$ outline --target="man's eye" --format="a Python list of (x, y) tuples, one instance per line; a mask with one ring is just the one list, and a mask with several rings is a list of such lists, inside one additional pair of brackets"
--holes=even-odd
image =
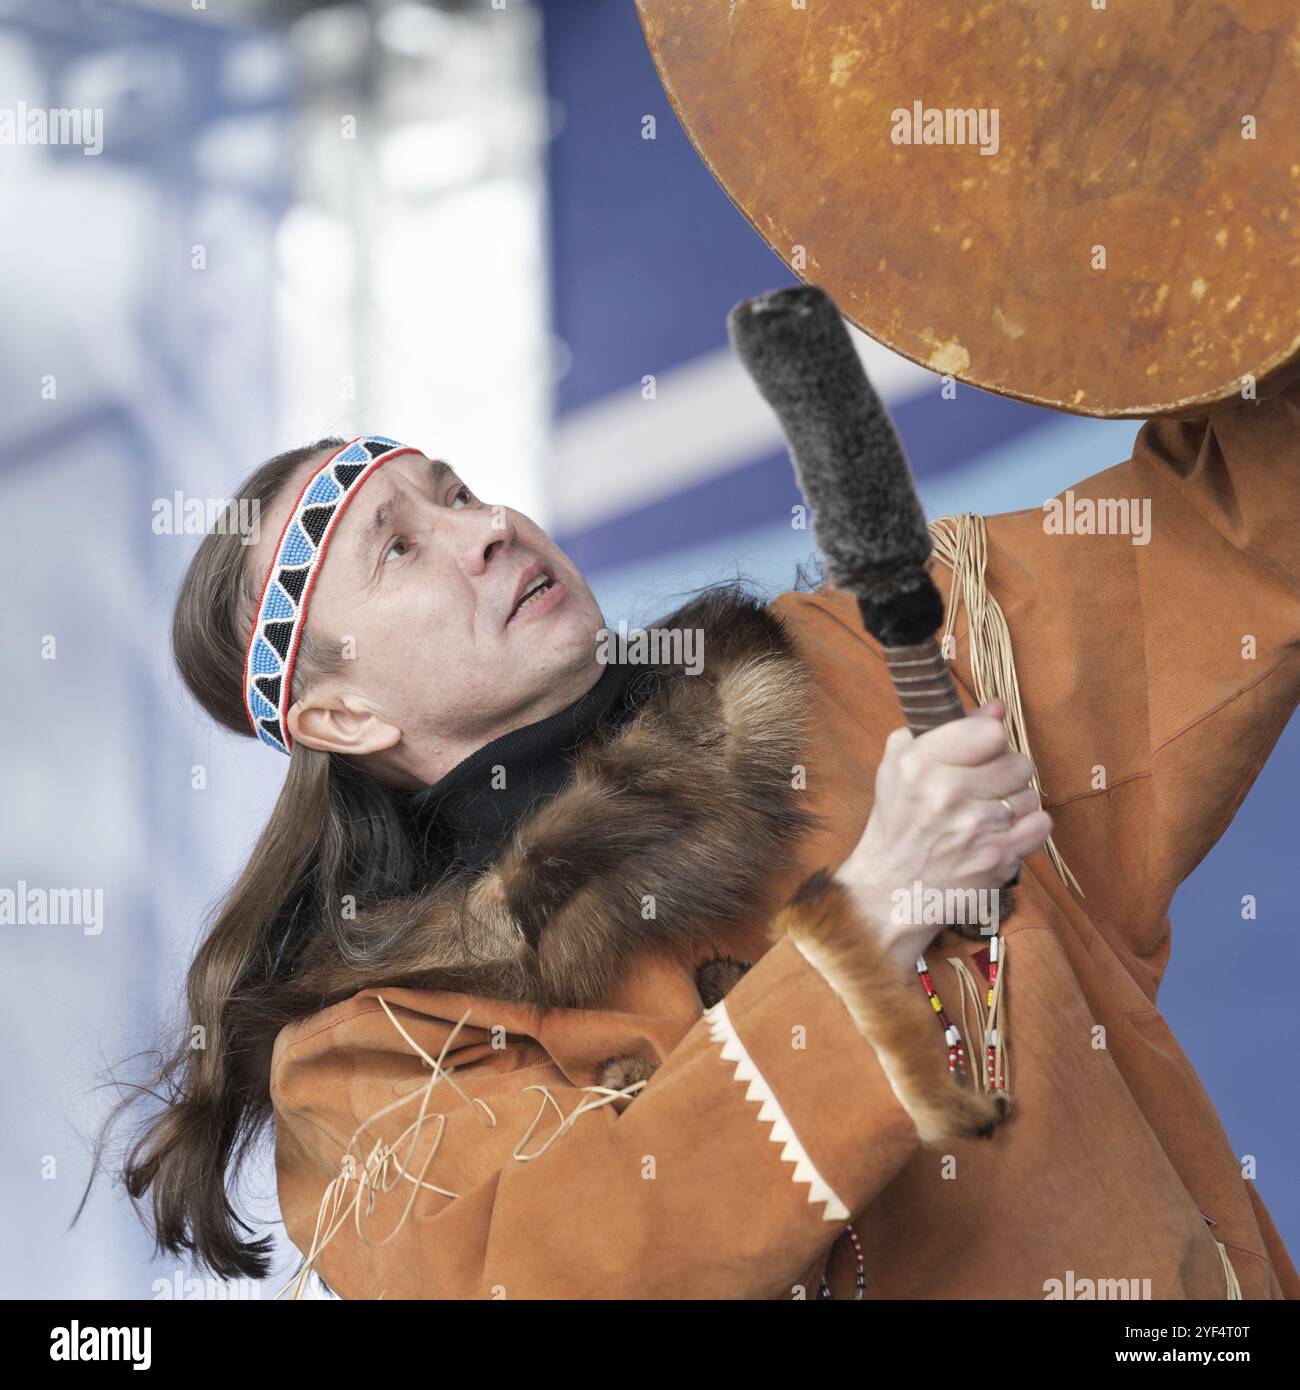
[(464, 505), (469, 506), (474, 500), (474, 496), (467, 486), (462, 486), (453, 496), (452, 500), (453, 508), (459, 499), (464, 498)]
[[(396, 552), (398, 558), (406, 553), (409, 544), (403, 537), (395, 537), (386, 552), (384, 558), (385, 562), (392, 558)], [(401, 547), (400, 552), (397, 547)]]

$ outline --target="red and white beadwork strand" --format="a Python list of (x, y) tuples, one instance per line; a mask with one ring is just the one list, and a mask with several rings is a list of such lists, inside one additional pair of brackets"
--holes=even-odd
[(986, 998), (988, 1025), (985, 1055), (987, 1090), (1005, 1090), (1005, 1078), (997, 1068), (999, 1030), (995, 1021), (1000, 1011), (995, 1008), (995, 997), (1000, 999), (997, 989), (1001, 940), (1000, 935), (994, 935), (989, 944), (989, 985)]
[(948, 1047), (949, 1071), (956, 1075), (965, 1077), (965, 1052), (959, 1030), (949, 1019), (942, 1004), (923, 956), (917, 956), (916, 968), (930, 1003), (940, 1021)]
[[(988, 1013), (988, 1027), (985, 1042), (985, 1069), (986, 1087), (990, 1090), (1005, 1090), (1005, 1076), (998, 1070), (997, 1061), (999, 1030), (994, 1021), (1000, 1011), (995, 1009), (995, 1000), (998, 996), (997, 988), (1001, 940), (1000, 934), (995, 934), (989, 941), (989, 980), (986, 998)], [(924, 956), (917, 956), (916, 968), (930, 1003), (940, 1021), (948, 1047), (949, 1065), (950, 1072), (965, 1078), (965, 1049), (958, 1029), (949, 1019), (938, 994)]]

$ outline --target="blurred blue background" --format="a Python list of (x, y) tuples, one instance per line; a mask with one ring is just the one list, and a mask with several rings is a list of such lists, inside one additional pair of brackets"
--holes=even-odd
[[(156, 530), (159, 499), (226, 497), (263, 456), (327, 433), (383, 432), (454, 460), (480, 495), (509, 502), (543, 521), (592, 581), (609, 621), (649, 622), (698, 584), (741, 573), (780, 593), (812, 546), (788, 521), (797, 493), (772, 420), (728, 351), (724, 316), (736, 301), (794, 280), (715, 184), (681, 132), (653, 70), (631, 0), (436, 4), (157, 0), (135, 3), (0, 0), (0, 104), (102, 109), (103, 153), (67, 146), (0, 146), (7, 214), (0, 225), (0, 269), (8, 330), (0, 347), (0, 548), (9, 596), (3, 615), (6, 783), (2, 885), (102, 885), (106, 928), (92, 937), (73, 927), (0, 927), (3, 970), (3, 1296), (152, 1297), (190, 1272), (155, 1256), (122, 1193), (100, 1185), (78, 1227), (66, 1230), (88, 1166), (87, 1140), (108, 1099), (92, 1082), (176, 1017), (180, 984), (209, 912), (238, 871), (275, 795), (283, 768), (256, 745), (209, 728), (170, 667), (168, 628), (174, 591), (198, 537)], [(1293, 720), (1234, 823), (1174, 901), (1175, 947), (1160, 1003), (1217, 1105), (1237, 1153), (1256, 1156), (1259, 1188), (1288, 1244), (1300, 1248), (1292, 1030), (1297, 972), (1294, 849), (1300, 732)], [(871, 374), (893, 410), (930, 514), (1024, 508), (1127, 456), (1139, 424), (1066, 417), (966, 389), (940, 403), (936, 378), (855, 333)], [(274, 1177), (268, 1161), (253, 1168), (240, 1198), (275, 1231)], [(231, 1296), (271, 1296), (294, 1266), (285, 1245), (276, 1278)], [(1240, 922), (1241, 894), (1257, 896), (1259, 920)]]

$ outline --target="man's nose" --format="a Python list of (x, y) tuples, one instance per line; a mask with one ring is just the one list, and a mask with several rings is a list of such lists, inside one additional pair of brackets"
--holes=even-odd
[(483, 573), (491, 562), (511, 550), (516, 538), (516, 527), (506, 507), (464, 509), (453, 515), (462, 530), (456, 541), (459, 560), (466, 573), (475, 574)]

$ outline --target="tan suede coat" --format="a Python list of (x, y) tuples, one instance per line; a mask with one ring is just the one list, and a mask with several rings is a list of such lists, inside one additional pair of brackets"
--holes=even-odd
[[(1300, 1297), (1300, 1280), (1203, 1087), (1156, 1006), (1171, 947), (1170, 898), (1228, 825), (1300, 696), (1300, 384), (1285, 391), (1196, 420), (1148, 422), (1130, 459), (1075, 486), (1075, 498), (1151, 499), (1151, 542), (1136, 546), (1129, 535), (1046, 534), (1040, 508), (988, 518), (988, 589), (1007, 615), (1031, 746), (1059, 849), (1085, 896), (1066, 886), (1044, 852), (1028, 861), (1004, 937), (1005, 1030), (1014, 1113), (992, 1136), (922, 1141), (915, 1098), (827, 959), (767, 917), (723, 944), (756, 963), (706, 1016), (689, 961), (657, 957), (634, 969), (600, 1009), (546, 1009), (432, 990), (371, 989), (282, 1030), (272, 1076), (280, 1199), (288, 1235), (343, 1298), (813, 1298), (824, 1266), (837, 1297), (853, 1297), (847, 1217), (864, 1247), (868, 1298), (1045, 1298), (1056, 1280), (1149, 1280), (1152, 1298)], [(773, 605), (816, 681), (806, 794), (826, 823), (803, 841), (798, 869), (772, 888), (778, 906), (816, 869), (838, 867), (862, 835), (884, 738), (903, 721), (880, 654), (845, 593), (784, 593)], [(907, 994), (891, 1025), (947, 1073), (943, 1034), (916, 975), (899, 971)], [(662, 1065), (634, 1098), (591, 1090), (599, 1061), (626, 1051), (652, 1054)], [(926, 956), (953, 1017), (961, 998), (951, 958), (969, 961), (983, 946), (947, 929)], [(953, 669), (968, 707), (975, 701), (963, 609)]]

